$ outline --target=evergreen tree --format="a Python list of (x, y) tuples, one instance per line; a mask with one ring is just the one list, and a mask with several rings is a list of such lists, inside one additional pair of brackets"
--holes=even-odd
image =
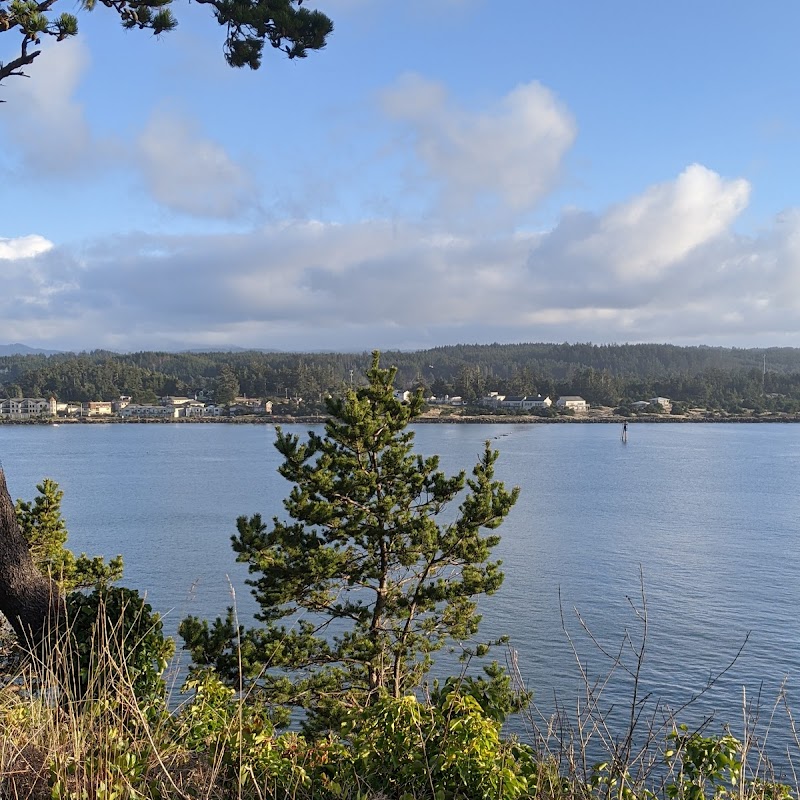
[[(300, 0), (199, 0), (201, 4), (210, 5), (217, 22), (226, 29), (224, 56), (230, 66), (258, 69), (261, 63), (264, 46), (267, 42), (290, 58), (305, 58), (310, 50), (321, 50), (333, 28), (331, 20), (321, 12), (304, 7)], [(12, 51), (10, 59), (0, 59), (0, 82), (9, 77), (26, 75), (24, 71), (41, 53), (40, 45), (43, 38), (50, 37), (58, 42), (78, 34), (78, 17), (68, 12), (54, 15), (52, 7), (58, 0), (49, 0), (43, 3), (32, 0), (0, 0), (0, 34), (17, 38), (16, 54)], [(173, 0), (83, 0), (79, 5), (85, 10), (91, 10), (100, 4), (117, 12), (125, 28), (149, 30), (157, 35), (174, 29), (177, 24), (170, 7)]]
[(221, 368), (220, 373), (215, 382), (214, 387), (214, 399), (216, 404), (221, 405), (226, 405), (232, 403), (239, 394), (240, 390), (240, 386), (236, 376), (231, 368), (226, 365)]
[(122, 578), (123, 566), (122, 557), (118, 556), (106, 564), (102, 557), (91, 558), (82, 553), (78, 558), (65, 547), (68, 532), (61, 513), (61, 503), (63, 493), (55, 481), (46, 477), (37, 487), (38, 494), (31, 503), (18, 500), (16, 504), (16, 517), (23, 535), (29, 546), (31, 556), (38, 569), (57, 583), (63, 593), (94, 586), (110, 584)]
[[(381, 369), (375, 352), (366, 385), (327, 402), (329, 417), (323, 437), (310, 431), (306, 441), (278, 429), (276, 445), (284, 460), (278, 472), (294, 485), (284, 503), (289, 522), (274, 518), (270, 526), (258, 515), (239, 518), (233, 544), (239, 560), (248, 564), (262, 628), (237, 629), (233, 610), (212, 624), (189, 617), (179, 629), (197, 665), (214, 667), (234, 686), (242, 680), (269, 702), (305, 709), (307, 728), (330, 726), (346, 710), (368, 706), (385, 696), (400, 697), (418, 687), (431, 665), (431, 654), (447, 643), (469, 642), (479, 630), (475, 596), (496, 592), (503, 579), (498, 562), (489, 558), (500, 537), (481, 532), (499, 527), (518, 497), (518, 488), (509, 491), (493, 477), (497, 454), (488, 445), (468, 480), (463, 472), (449, 478), (439, 470), (438, 458), (413, 453), (413, 433), (406, 427), (422, 411), (422, 396), (405, 405), (393, 398), (394, 369)], [(457, 511), (448, 508), (461, 495)]]

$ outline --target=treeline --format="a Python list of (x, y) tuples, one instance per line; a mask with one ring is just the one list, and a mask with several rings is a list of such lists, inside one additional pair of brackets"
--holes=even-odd
[[(387, 352), (383, 360), (398, 367), (397, 387), (413, 389), (420, 387), (428, 394), (459, 396), (471, 403), (493, 390), (509, 395), (543, 394), (547, 395), (578, 394), (594, 405), (615, 405), (660, 395), (685, 404), (736, 411), (742, 408), (791, 412), (800, 409), (800, 348), (741, 349), (645, 344), (638, 345), (540, 344), (455, 345), (414, 352)], [(52, 395), (66, 401), (106, 400), (130, 394), (136, 402), (151, 402), (162, 395), (215, 395), (222, 378), (234, 378), (240, 393), (249, 397), (302, 398), (306, 406), (318, 403), (327, 393), (340, 391), (344, 386), (363, 384), (370, 360), (369, 353), (281, 353), (256, 351), (195, 353), (144, 352), (129, 354), (96, 351), (78, 354), (10, 356), (0, 358), (0, 394), (6, 397)]]

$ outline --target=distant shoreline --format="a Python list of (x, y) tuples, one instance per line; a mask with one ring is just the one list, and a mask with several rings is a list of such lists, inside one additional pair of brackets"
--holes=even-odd
[[(701, 414), (681, 415), (642, 415), (635, 417), (622, 417), (604, 413), (594, 414), (590, 413), (568, 417), (542, 417), (530, 415), (510, 416), (482, 415), (424, 415), (415, 419), (412, 424), (615, 424), (662, 423), (667, 424), (730, 423), (800, 423), (800, 414), (773, 414), (758, 416)], [(324, 415), (292, 416), (243, 416), (234, 417), (184, 418), (161, 419), (155, 418), (102, 418), (98, 417), (77, 419), (1, 419), (0, 425), (70, 426), (83, 425), (109, 425), (227, 424), (284, 425), (315, 425), (324, 424), (328, 418)]]

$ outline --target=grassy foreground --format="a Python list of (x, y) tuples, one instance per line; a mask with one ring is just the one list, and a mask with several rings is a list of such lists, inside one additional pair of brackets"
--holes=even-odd
[(631, 728), (615, 735), (606, 727), (601, 707), (604, 681), (592, 684), (571, 717), (564, 709), (549, 718), (537, 718), (533, 707), (523, 713), (530, 735), (527, 743), (502, 736), (502, 710), (470, 679), (450, 679), (433, 692), (384, 700), (345, 719), (340, 730), (311, 740), (295, 732), (276, 732), (270, 721), (270, 709), (253, 695), (241, 697), (209, 671), (194, 675), (177, 702), (167, 696), (161, 676), (165, 667), (163, 637), (119, 622), (126, 617), (101, 606), (86, 648), (70, 633), (61, 636), (37, 657), (21, 664), (0, 690), (0, 798), (51, 798), (55, 800), (120, 800), (124, 798), (304, 798), (368, 800), (553, 798), (618, 798), (781, 800), (798, 796), (796, 781), (777, 782), (759, 744), (769, 732), (750, 730), (739, 739), (724, 731), (688, 730), (671, 721), (644, 720), (645, 705), (634, 695), (631, 699)]

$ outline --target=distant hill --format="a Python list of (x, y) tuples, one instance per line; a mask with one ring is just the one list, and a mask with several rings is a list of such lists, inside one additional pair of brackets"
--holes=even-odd
[(46, 356), (59, 354), (63, 351), (34, 348), (20, 343), (11, 343), (13, 344), (0, 345), (0, 356), (25, 355), (46, 355)]
[[(508, 395), (580, 395), (591, 404), (615, 407), (644, 398), (663, 397), (685, 404), (737, 413), (743, 408), (800, 414), (800, 348), (756, 348), (686, 347), (664, 344), (613, 345), (534, 343), (478, 345), (468, 344), (445, 346), (416, 352), (394, 351), (382, 353), (383, 363), (397, 368), (395, 385), (402, 388), (420, 388), (437, 396), (459, 396), (472, 402), (492, 392)], [(143, 403), (167, 395), (189, 396), (201, 392), (212, 397), (225, 368), (234, 374), (240, 393), (249, 397), (302, 398), (304, 410), (349, 386), (363, 385), (371, 357), (366, 353), (288, 353), (235, 349), (224, 352), (144, 352), (121, 354), (101, 350), (79, 353), (54, 353), (17, 344), (0, 348), (0, 393), (36, 397), (53, 394), (59, 399), (75, 401), (104, 400), (128, 394)]]

